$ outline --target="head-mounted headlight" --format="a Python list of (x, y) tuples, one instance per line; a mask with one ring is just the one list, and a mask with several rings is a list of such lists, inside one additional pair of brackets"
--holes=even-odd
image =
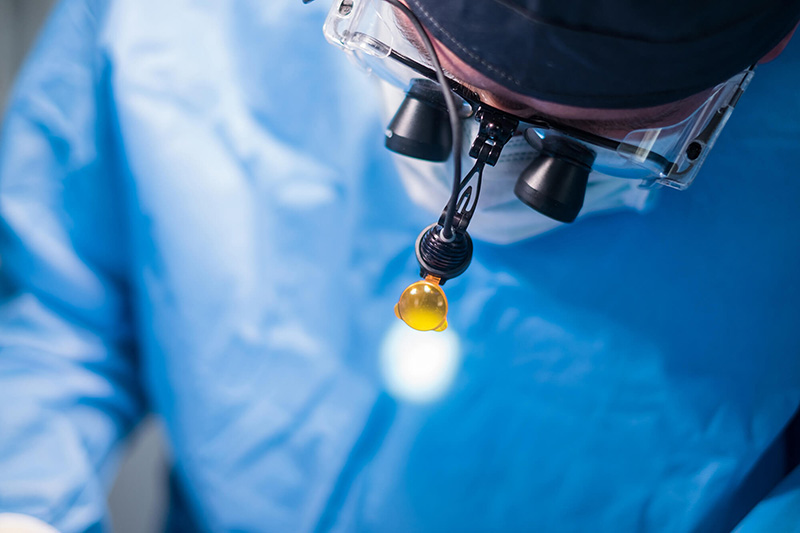
[[(515, 187), (517, 197), (532, 208), (559, 221), (572, 222), (581, 210), (589, 174), (593, 169), (614, 177), (640, 180), (647, 187), (663, 185), (683, 190), (691, 184), (735, 106), (753, 76), (752, 67), (710, 90), (707, 98), (685, 119), (670, 126), (634, 130), (620, 139), (603, 136), (552, 119), (534, 115), (521, 118), (481, 102), (478, 94), (447, 76), (440, 66), (431, 42), (413, 13), (397, 0), (335, 0), (323, 28), (326, 38), (347, 52), (359, 66), (407, 92), (406, 97), (387, 130), (387, 147), (404, 155), (434, 161), (444, 160), (452, 142), (454, 161), (453, 193), (438, 223), (425, 229), (416, 243), (422, 276), (441, 284), (463, 272), (469, 263), (472, 248), (466, 230), (479, 196), (483, 165), (494, 165), (503, 147), (512, 135), (521, 133), (540, 154), (521, 175)], [(479, 120), (479, 132), (469, 151), (477, 163), (462, 180), (460, 170), (460, 120)]]

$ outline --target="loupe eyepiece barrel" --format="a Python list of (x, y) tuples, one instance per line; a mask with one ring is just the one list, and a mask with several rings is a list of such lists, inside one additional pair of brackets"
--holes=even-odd
[(386, 130), (385, 147), (402, 155), (424, 160), (438, 162), (447, 160), (452, 150), (452, 136), (448, 112), (441, 88), (433, 82), (426, 79), (418, 79), (413, 81), (410, 89)]
[(540, 153), (522, 173), (517, 180), (514, 190), (516, 196), (524, 203), (538, 212), (558, 221), (568, 223), (573, 222), (582, 208), (590, 173), (596, 154), (579, 143), (562, 137), (548, 137), (543, 140)]

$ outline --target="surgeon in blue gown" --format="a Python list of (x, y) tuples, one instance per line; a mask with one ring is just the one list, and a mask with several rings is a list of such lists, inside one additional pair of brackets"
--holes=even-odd
[[(59, 4), (22, 73), (6, 114), (0, 147), (0, 255), (5, 289), (0, 316), (0, 522), (27, 515), (64, 533), (106, 529), (105, 498), (124, 438), (147, 411), (163, 418), (173, 462), (172, 530), (304, 532), (728, 531), (787, 475), (783, 433), (800, 405), (800, 232), (798, 162), (800, 131), (800, 42), (791, 42), (778, 59), (760, 67), (694, 185), (686, 192), (659, 190), (646, 210), (629, 209), (583, 217), (572, 225), (503, 245), (476, 238), (473, 264), (464, 275), (447, 283), (450, 328), (444, 333), (414, 333), (391, 311), (400, 293), (418, 275), (413, 240), (437, 216), (412, 200), (382, 139), (387, 118), (381, 88), (325, 41), (320, 30), (330, 3), (286, 0), (224, 2), (65, 0)], [(800, 490), (797, 474), (784, 493)]]

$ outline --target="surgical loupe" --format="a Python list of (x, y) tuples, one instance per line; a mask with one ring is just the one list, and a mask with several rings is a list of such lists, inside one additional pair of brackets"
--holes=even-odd
[[(417, 17), (399, 0), (336, 0), (330, 11), (323, 30), (328, 40), (345, 50), (360, 66), (405, 91), (405, 98), (386, 129), (386, 147), (401, 155), (439, 163), (453, 157), (453, 186), (451, 195), (437, 222), (424, 229), (416, 240), (415, 251), (423, 280), (410, 285), (403, 293), (394, 312), (411, 327), (420, 330), (440, 330), (446, 327), (447, 301), (441, 286), (466, 271), (472, 259), (473, 244), (467, 230), (479, 199), (485, 165), (494, 166), (505, 144), (515, 135), (522, 134), (538, 154), (517, 179), (513, 192), (523, 203), (546, 216), (565, 223), (573, 222), (582, 208), (590, 173), (594, 170), (625, 179), (638, 179), (647, 187), (664, 185), (678, 189), (688, 188), (753, 75), (752, 67), (712, 89), (704, 103), (682, 121), (670, 126), (631, 131), (622, 139), (613, 139), (538, 116), (519, 117), (482, 102), (478, 94), (445, 74), (433, 45)], [(480, 125), (468, 153), (476, 162), (462, 179), (461, 164), (462, 122), (475, 119)]]

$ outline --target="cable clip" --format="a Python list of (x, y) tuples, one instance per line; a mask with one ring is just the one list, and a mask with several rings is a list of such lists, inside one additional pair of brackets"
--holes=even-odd
[(511, 139), (519, 124), (518, 120), (498, 110), (482, 105), (476, 112), (475, 117), (480, 123), (479, 132), (471, 147), (469, 155), (478, 161), (494, 166), (497, 162), (501, 151), (507, 142)]

